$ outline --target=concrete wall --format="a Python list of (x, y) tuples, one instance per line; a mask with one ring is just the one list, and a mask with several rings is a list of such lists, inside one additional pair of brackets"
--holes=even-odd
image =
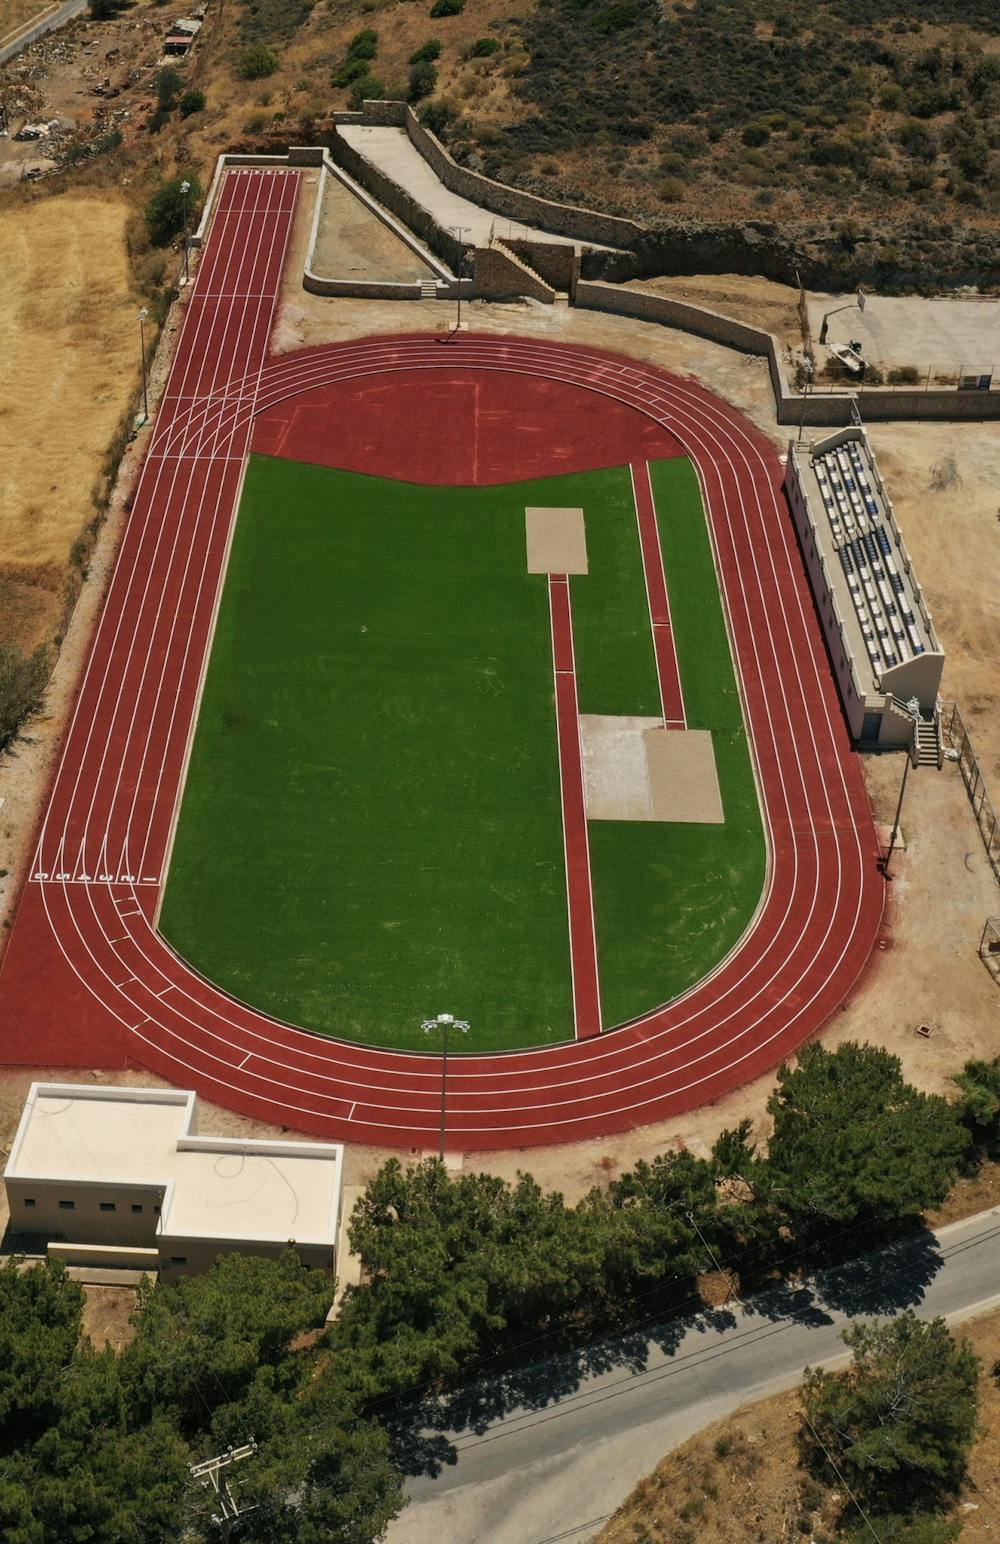
[(333, 1272), (335, 1265), (334, 1248), (329, 1245), (299, 1244), (292, 1240), (271, 1243), (252, 1239), (211, 1240), (203, 1238), (189, 1238), (178, 1236), (162, 1236), (158, 1242), (160, 1262), (159, 1273), (161, 1281), (172, 1282), (185, 1275), (200, 1274), (209, 1269), (221, 1254), (240, 1253), (276, 1260), (292, 1242), (305, 1267)]
[(1000, 419), (1000, 391), (986, 392), (929, 391), (901, 392), (872, 389), (850, 394), (832, 395), (815, 389), (804, 396), (789, 389), (784, 379), (781, 345), (770, 333), (685, 302), (628, 287), (582, 279), (577, 287), (576, 304), (678, 328), (767, 359), (779, 425), (804, 424), (811, 427), (850, 425), (854, 401), (865, 419), (872, 422), (904, 420), (967, 421)]
[[(124, 1247), (155, 1247), (157, 1227), (164, 1186), (122, 1184), (118, 1179), (101, 1184), (76, 1180), (57, 1180), (5, 1177), (12, 1228), (20, 1233), (36, 1233), (41, 1237), (57, 1237), (76, 1244), (103, 1244)], [(101, 1211), (101, 1203), (114, 1205), (114, 1212)], [(60, 1206), (60, 1201), (72, 1201), (72, 1209)], [(142, 1207), (140, 1212), (132, 1212), (132, 1206)], [(34, 1199), (34, 1207), (24, 1204)]]
[[(496, 181), (457, 164), (434, 134), (421, 123), (407, 105), (404, 122), (408, 137), (446, 187), (482, 207), (522, 223), (529, 224), (579, 242), (608, 244), (629, 249), (644, 238), (644, 228), (636, 222), (590, 209), (558, 203)], [(369, 108), (365, 102), (366, 122)]]

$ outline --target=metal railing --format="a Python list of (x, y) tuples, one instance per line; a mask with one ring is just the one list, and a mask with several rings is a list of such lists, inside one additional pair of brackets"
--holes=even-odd
[(990, 795), (982, 769), (974, 750), (969, 732), (958, 704), (943, 704), (942, 724), (950, 748), (957, 753), (957, 759), (973, 810), (995, 878), (1000, 885), (1000, 820)]

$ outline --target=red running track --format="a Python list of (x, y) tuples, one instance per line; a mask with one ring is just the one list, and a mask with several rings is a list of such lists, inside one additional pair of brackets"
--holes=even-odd
[[(706, 501), (765, 817), (770, 859), (764, 895), (746, 936), (714, 972), (684, 996), (613, 1032), (529, 1052), (451, 1058), (448, 1093), (449, 1141), (468, 1150), (574, 1140), (632, 1127), (709, 1102), (771, 1067), (820, 1027), (853, 986), (872, 949), (884, 904), (874, 830), (857, 760), (851, 753), (770, 445), (732, 408), (691, 382), (600, 351), (514, 338), (463, 336), (445, 348), (435, 336), (382, 337), (269, 358), (267, 347), (297, 185), (295, 172), (253, 170), (227, 174), (178, 352), (56, 776), (38, 848), (0, 975), (0, 1030), (5, 1061), (40, 1065), (141, 1065), (233, 1108), (324, 1136), (394, 1145), (434, 1145), (439, 1113), (441, 1065), (438, 1056), (388, 1052), (330, 1040), (278, 1023), (225, 995), (177, 958), (155, 930), (156, 912), (250, 435), (264, 449), (277, 422), (291, 449), (297, 418), (290, 405), (339, 400), (344, 416), (322, 421), (325, 455), (388, 475), (402, 462), (458, 481), (438, 415), (424, 411), (470, 381), (477, 386), (477, 446), (462, 451), (465, 480), (526, 476), (552, 442), (557, 470), (607, 450), (606, 426), (630, 427), (631, 442), (615, 462), (640, 461), (679, 445), (696, 461)], [(500, 455), (488, 419), (501, 400), (522, 420), (523, 434)], [(380, 390), (379, 425), (372, 429), (369, 392)], [(524, 414), (523, 403), (544, 403), (544, 418)], [(590, 427), (578, 423), (582, 403), (590, 403)]]

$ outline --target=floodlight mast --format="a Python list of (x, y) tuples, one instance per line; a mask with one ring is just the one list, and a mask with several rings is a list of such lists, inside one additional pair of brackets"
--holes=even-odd
[(441, 1013), (437, 1017), (423, 1020), (421, 1026), (424, 1033), (431, 1034), (441, 1031), (443, 1039), (442, 1074), (439, 1145), (439, 1156), (443, 1163), (445, 1154), (446, 1132), (447, 1070), (450, 1032), (454, 1030), (468, 1034), (470, 1027), (469, 1023), (448, 1013)]

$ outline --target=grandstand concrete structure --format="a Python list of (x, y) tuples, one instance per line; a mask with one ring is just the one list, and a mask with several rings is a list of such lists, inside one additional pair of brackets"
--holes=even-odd
[(916, 760), (941, 762), (939, 690), (945, 658), (865, 431), (860, 425), (852, 425), (814, 443), (789, 445), (785, 486), (851, 733), (861, 746), (907, 746)]

